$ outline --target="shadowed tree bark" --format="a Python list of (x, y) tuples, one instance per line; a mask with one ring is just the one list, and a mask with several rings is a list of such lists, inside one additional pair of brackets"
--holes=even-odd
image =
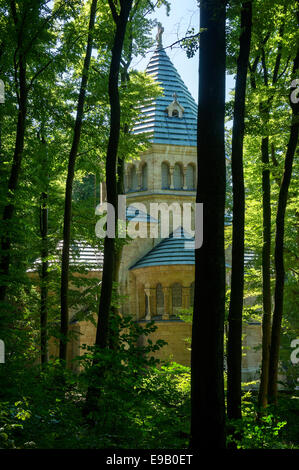
[[(10, 174), (7, 186), (7, 202), (4, 208), (2, 217), (3, 229), (1, 236), (0, 271), (1, 276), (0, 295), (0, 303), (5, 300), (10, 269), (12, 236), (11, 223), (15, 213), (15, 195), (18, 188), (24, 151), (24, 144), (26, 128), (26, 122), (28, 106), (28, 94), (34, 83), (46, 69), (53, 60), (50, 60), (32, 75), (32, 68), (28, 73), (29, 65), (28, 59), (46, 30), (49, 24), (58, 14), (64, 6), (63, 4), (52, 14), (47, 19), (40, 17), (40, 12), (43, 2), (40, 0), (32, 0), (28, 5), (23, 2), (17, 2), (14, 0), (10, 0), (7, 7), (15, 29), (16, 37), (16, 48), (13, 55), (14, 67), (15, 92), (17, 97), (18, 111), (14, 152)], [(11, 47), (3, 42), (0, 43), (0, 57), (6, 47)]]
[[(40, 285), (40, 330), (41, 338), (40, 342), (41, 346), (41, 364), (43, 365), (48, 362), (48, 343), (47, 339), (48, 307), (48, 253), (48, 180), (48, 174), (46, 153), (44, 152), (45, 159), (44, 157), (43, 167), (45, 170), (43, 177), (44, 190), (41, 195), (40, 218), (41, 251), (41, 262)], [(41, 137), (41, 142), (45, 152), (46, 152), (46, 141), (43, 135)]]
[[(269, 401), (277, 404), (277, 394), (278, 390), (277, 386), (278, 374), (279, 354), (281, 327), (283, 312), (284, 284), (285, 279), (284, 256), (284, 243), (285, 217), (288, 195), (289, 186), (291, 181), (292, 173), (293, 163), (298, 141), (299, 117), (299, 104), (292, 102), (291, 95), (294, 89), (291, 89), (290, 99), (290, 103), (292, 110), (292, 121), (289, 140), (285, 159), (284, 172), (279, 193), (278, 205), (276, 219), (275, 254), (275, 271), (276, 277), (274, 299), (274, 307), (272, 327), (269, 367), (269, 380), (268, 393)], [(297, 50), (297, 54), (294, 61), (293, 72), (293, 77), (297, 79), (299, 64), (299, 50)]]
[(1, 247), (0, 270), (2, 281), (0, 287), (0, 302), (5, 300), (7, 288), (7, 282), (9, 274), (11, 239), (9, 225), (13, 217), (15, 210), (14, 194), (18, 186), (20, 172), (24, 148), (24, 142), (26, 125), (27, 107), (28, 88), (27, 81), (27, 70), (26, 55), (24, 51), (24, 35), (27, 33), (24, 31), (25, 21), (25, 10), (20, 16), (17, 12), (15, 1), (10, 1), (11, 12), (17, 35), (17, 48), (15, 52), (15, 79), (16, 91), (18, 98), (18, 112), (16, 136), (13, 159), (8, 186), (8, 204), (4, 207), (2, 219), (4, 226), (4, 232), (1, 238)]
[[(108, 0), (111, 11), (115, 24), (115, 29), (110, 66), (108, 87), (110, 107), (110, 130), (106, 158), (106, 183), (107, 203), (115, 208), (114, 216), (115, 228), (117, 225), (117, 220), (118, 216), (117, 211), (118, 196), (117, 179), (117, 159), (120, 130), (120, 123), (121, 113), (119, 91), (119, 78), (121, 59), (126, 30), (133, 0), (119, 0), (120, 12), (117, 13), (113, 0)], [(104, 258), (102, 280), (96, 336), (95, 346), (104, 349), (109, 347), (109, 316), (110, 316), (113, 282), (115, 278), (116, 260), (115, 238), (106, 236), (104, 242)], [(87, 391), (85, 407), (83, 413), (86, 417), (96, 406), (96, 401), (98, 397), (98, 390), (91, 385)], [(104, 367), (96, 367), (95, 372), (100, 380), (104, 372)], [(95, 356), (93, 362), (93, 366), (97, 366), (98, 360)], [(108, 217), (109, 215), (109, 205), (108, 207)]]
[(59, 355), (60, 359), (66, 361), (67, 353), (67, 340), (69, 316), (68, 311), (68, 292), (69, 270), (70, 237), (71, 223), (72, 201), (72, 192), (76, 159), (80, 142), (86, 92), (92, 50), (95, 20), (96, 16), (97, 0), (93, 0), (91, 4), (87, 43), (80, 88), (72, 145), (69, 156), (68, 171), (65, 194), (64, 222), (63, 235), (62, 266), (61, 264), (61, 323), (60, 334), (61, 334)]
[(225, 26), (226, 12), (224, 1), (214, 0), (202, 0), (200, 4), (200, 27), (202, 32), (200, 38), (198, 137), (198, 174), (197, 201), (204, 204), (203, 225), (204, 229), (203, 244), (201, 248), (195, 250), (195, 290), (192, 335), (191, 370), (191, 435), (190, 448), (195, 449), (218, 449), (225, 448), (225, 415), (223, 371), (224, 367), (224, 344), (225, 278), (224, 223), (226, 177), (224, 135), (225, 99), (225, 62), (226, 49)]
[[(126, 61), (121, 61), (120, 77), (121, 79), (121, 88), (125, 89), (130, 79), (128, 70), (132, 61), (132, 48), (133, 46), (132, 25), (128, 31), (129, 43), (129, 53)], [(125, 187), (124, 183), (125, 171), (125, 155), (123, 155), (118, 152), (117, 163), (117, 195), (125, 195)], [(115, 247), (114, 265), (113, 272), (113, 283), (119, 283), (119, 273), (123, 248), (122, 240), (119, 240), (119, 245)], [(119, 336), (116, 331), (112, 331), (112, 328), (109, 332), (109, 347), (112, 349), (116, 348), (119, 340)], [(119, 308), (113, 306), (111, 309), (111, 314), (116, 318), (119, 314)], [(123, 127), (123, 135), (129, 134), (129, 128), (126, 122)], [(128, 22), (128, 26), (132, 20), (132, 16), (134, 16), (134, 12), (132, 8)], [(136, 10), (136, 3), (135, 5), (135, 12)]]
[(262, 190), (263, 194), (262, 198), (263, 214), (263, 237), (262, 260), (262, 281), (263, 303), (262, 340), (262, 360), (261, 375), (258, 402), (259, 402), (259, 406), (265, 408), (267, 404), (268, 369), (269, 365), (269, 359), (271, 335), (271, 276), (270, 272), (271, 262), (271, 192), (270, 181), (269, 158), (269, 137), (264, 137), (261, 144), (262, 161), (264, 168), (262, 172)]
[[(271, 300), (271, 193), (270, 170), (269, 166), (270, 162), (269, 136), (262, 138), (261, 149), (263, 167), (262, 176), (262, 190), (263, 194), (262, 198), (263, 212), (263, 238), (262, 261), (262, 280), (263, 302), (262, 339), (262, 356), (261, 375), (258, 399), (259, 408), (265, 408), (268, 403), (268, 391), (269, 377), (270, 355), (271, 333), (272, 301)], [(262, 125), (267, 128), (270, 116), (270, 112), (273, 96), (270, 95), (265, 102), (260, 103), (260, 112), (262, 120)], [(272, 87), (276, 84), (280, 67), (282, 55), (282, 42), (280, 41), (274, 67), (272, 81)], [(267, 88), (269, 86), (268, 73), (264, 49), (262, 47), (261, 56), (264, 84)], [(279, 35), (282, 40), (284, 32), (284, 21), (279, 31)]]
[[(115, 209), (115, 227), (117, 219), (117, 180), (116, 176), (117, 168), (117, 157), (120, 129), (120, 115), (119, 80), (120, 64), (125, 34), (129, 16), (133, 0), (126, 1), (120, 0), (120, 14), (117, 13), (113, 2), (109, 1), (110, 8), (116, 25), (109, 75), (109, 99), (111, 112), (110, 121), (110, 131), (106, 159), (106, 179), (107, 203), (111, 204)], [(103, 349), (107, 346), (109, 329), (108, 327), (115, 267), (115, 240), (106, 236), (104, 243), (104, 259), (98, 323), (96, 337), (96, 345)]]
[(48, 304), (48, 236), (48, 212), (47, 203), (48, 197), (47, 193), (43, 192), (41, 198), (42, 196), (42, 202), (40, 210), (40, 229), (42, 240), (42, 244), (41, 257), (42, 261), (41, 276), (41, 296), (40, 317), (41, 339), (41, 363), (44, 364), (48, 362), (47, 332)]
[(241, 374), (242, 352), (242, 323), (243, 301), (244, 279), (244, 231), (245, 209), (245, 197), (243, 167), (243, 153), (245, 105), (246, 90), (246, 86), (251, 39), (252, 13), (252, 1), (242, 3), (241, 10), (241, 24), (240, 47), (237, 68), (234, 108), (233, 130), (232, 137), (232, 172), (233, 194), (233, 227), (232, 250), (232, 269), (230, 303), (228, 320), (229, 324), (227, 351), (228, 374), (227, 379), (227, 411), (229, 419), (236, 419), (241, 418)]

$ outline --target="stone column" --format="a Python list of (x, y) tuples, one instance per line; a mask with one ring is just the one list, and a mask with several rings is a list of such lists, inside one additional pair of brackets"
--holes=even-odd
[(162, 320), (169, 320), (170, 310), (170, 287), (162, 287), (163, 291), (164, 301), (164, 313), (162, 316)]
[(187, 165), (183, 165), (183, 189), (186, 190), (187, 190), (187, 186), (186, 175)]
[(170, 166), (169, 170), (170, 176), (170, 189), (174, 189), (174, 180), (173, 178), (174, 166)]
[(185, 309), (189, 308), (190, 289), (191, 288), (183, 286), (182, 289), (182, 308)]
[(140, 191), (142, 186), (142, 172), (140, 168), (138, 168), (137, 170), (136, 168), (137, 182), (137, 190)]
[[(139, 283), (135, 282), (135, 296), (136, 314), (136, 320), (138, 321), (142, 316), (140, 300), (141, 300), (141, 295), (142, 291), (141, 287)], [(133, 311), (132, 309), (131, 311)]]
[(146, 313), (145, 320), (151, 320), (151, 289), (149, 287), (145, 287), (144, 291), (147, 298), (147, 306), (148, 308)]
[(150, 293), (152, 305), (151, 306), (151, 311), (153, 315), (157, 315), (157, 305), (156, 292), (156, 288), (151, 288), (151, 295)]

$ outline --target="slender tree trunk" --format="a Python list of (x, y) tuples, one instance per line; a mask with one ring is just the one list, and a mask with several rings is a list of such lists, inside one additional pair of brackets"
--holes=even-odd
[(47, 327), (48, 309), (48, 206), (48, 196), (46, 192), (43, 192), (41, 196), (42, 200), (40, 212), (40, 227), (42, 247), (41, 252), (41, 258), (42, 262), (41, 267), (41, 277), (40, 279), (41, 285), (40, 300), (41, 298), (40, 311), (40, 318), (41, 340), (41, 361), (42, 365), (46, 364), (48, 361)]
[(262, 258), (263, 310), (262, 333), (263, 337), (262, 344), (262, 361), (260, 385), (258, 399), (259, 407), (265, 408), (267, 405), (268, 381), (268, 373), (270, 354), (271, 328), (271, 277), (270, 273), (271, 259), (271, 203), (270, 175), (269, 164), (269, 138), (266, 137), (262, 139), (261, 149), (262, 155), (262, 162), (265, 166), (262, 172), (262, 188), (263, 194), (262, 198), (263, 210), (263, 241)]
[[(265, 408), (268, 403), (269, 368), (270, 360), (271, 328), (272, 305), (271, 300), (271, 200), (271, 193), (270, 172), (269, 165), (270, 161), (269, 156), (269, 137), (263, 137), (261, 145), (262, 162), (264, 166), (262, 174), (263, 208), (263, 244), (262, 257), (263, 309), (262, 332), (262, 357), (261, 374), (258, 401), (259, 409)], [(282, 40), (284, 33), (285, 22), (283, 22), (279, 31), (279, 36), (281, 39), (279, 43), (273, 72), (272, 83), (272, 87), (276, 84), (281, 63), (282, 53)], [(260, 109), (264, 128), (268, 126), (273, 95), (270, 95), (266, 103), (260, 103)], [(268, 72), (266, 64), (265, 53), (263, 47), (261, 57), (264, 79), (264, 85), (268, 88)], [(286, 4), (283, 12), (286, 13)]]
[[(119, 92), (119, 79), (120, 65), (127, 24), (133, 1), (120, 0), (120, 13), (117, 15), (113, 1), (109, 0), (109, 5), (116, 25), (110, 67), (108, 88), (110, 105), (110, 131), (106, 157), (106, 185), (107, 203), (111, 204), (115, 209), (115, 228), (117, 225), (117, 205), (118, 201), (117, 184), (117, 158), (120, 130), (120, 120), (121, 114)], [(113, 282), (115, 278), (116, 260), (115, 240), (106, 236), (104, 243), (104, 258), (98, 320), (95, 345), (102, 349), (109, 348), (109, 320), (111, 305)], [(98, 389), (93, 386), (89, 386), (87, 393), (85, 406), (83, 412), (85, 417), (97, 406), (96, 403), (98, 396)], [(100, 381), (104, 373), (104, 367), (94, 369), (98, 379)], [(98, 362), (95, 356), (93, 362), (94, 367)], [(113, 341), (110, 337), (110, 346), (114, 347)]]
[[(297, 148), (299, 123), (298, 119), (299, 115), (299, 105), (290, 100), (293, 114), (289, 140), (285, 160), (283, 179), (280, 187), (276, 220), (275, 253), (275, 269), (276, 277), (274, 299), (274, 307), (272, 329), (269, 368), (269, 378), (268, 391), (269, 401), (277, 404), (277, 384), (278, 376), (279, 354), (281, 327), (283, 312), (284, 284), (285, 274), (283, 249), (284, 251), (284, 240), (285, 218), (289, 187), (291, 180), (294, 157)], [(297, 51), (297, 55), (294, 62), (293, 75), (295, 77), (299, 67), (299, 51)]]
[[(125, 155), (118, 155), (117, 162), (117, 195), (124, 195), (125, 193), (124, 181), (125, 161)], [(115, 249), (114, 265), (113, 278), (113, 282), (117, 284), (119, 281), (119, 273), (122, 255), (123, 247), (121, 243), (119, 243), (117, 249)], [(132, 58), (132, 37), (130, 37), (130, 43), (131, 45), (130, 50), (131, 52), (128, 60), (120, 75), (121, 75), (121, 87), (126, 88), (129, 78), (128, 68), (129, 68)], [(112, 350), (117, 347), (119, 341), (119, 337), (115, 331), (110, 330), (109, 337), (109, 346)], [(119, 314), (119, 309), (116, 307), (112, 307), (112, 315), (116, 318)], [(129, 131), (128, 125), (125, 123), (123, 130), (124, 135), (128, 135)]]
[(244, 232), (245, 210), (245, 197), (243, 167), (243, 151), (245, 106), (246, 86), (251, 39), (252, 13), (252, 2), (250, 1), (242, 4), (240, 46), (237, 68), (236, 87), (235, 91), (234, 112), (232, 143), (232, 171), (233, 193), (233, 228), (232, 251), (232, 269), (230, 303), (228, 320), (229, 324), (227, 351), (228, 372), (227, 383), (227, 408), (228, 418), (233, 419), (241, 418), (241, 374), (242, 352), (242, 323), (243, 301), (244, 279)]
[(91, 6), (88, 33), (88, 37), (85, 57), (82, 74), (80, 90), (77, 107), (76, 119), (74, 128), (73, 141), (69, 156), (68, 171), (65, 195), (64, 221), (63, 236), (63, 247), (62, 254), (61, 277), (61, 331), (60, 350), (59, 355), (60, 359), (66, 361), (67, 355), (67, 340), (69, 316), (68, 313), (68, 292), (69, 270), (70, 233), (71, 229), (72, 193), (76, 159), (80, 141), (85, 100), (92, 49), (93, 41), (95, 18), (96, 18), (97, 0), (93, 0)]
[(225, 55), (226, 51), (225, 22), (226, 15), (225, 2), (217, 0), (202, 0), (200, 4), (200, 27), (203, 31), (200, 40), (198, 138), (198, 173), (197, 202), (204, 203), (204, 213), (203, 218), (204, 236), (202, 248), (195, 250), (195, 291), (192, 336), (191, 371), (191, 435), (190, 448), (195, 449), (218, 449), (225, 448), (225, 415), (223, 371), (224, 367), (224, 322), (225, 300), (225, 263), (224, 240), (224, 218), (226, 177), (224, 136), (225, 96)]
[(42, 126), (41, 139), (39, 132), (38, 135), (42, 148), (41, 155), (43, 159), (42, 162), (42, 172), (40, 177), (43, 187), (41, 195), (40, 214), (39, 218), (40, 222), (41, 250), (41, 260), (40, 283), (40, 333), (41, 337), (40, 341), (41, 355), (41, 363), (43, 367), (48, 361), (48, 342), (47, 333), (48, 311), (48, 182), (49, 178), (46, 141), (43, 132), (43, 124)]
[[(2, 219), (4, 227), (4, 232), (1, 238), (1, 247), (0, 270), (2, 281), (0, 287), (0, 302), (4, 301), (6, 294), (10, 263), (10, 250), (11, 244), (10, 227), (10, 223), (13, 217), (15, 209), (14, 197), (18, 184), (24, 148), (24, 143), (26, 123), (27, 107), (27, 94), (26, 71), (26, 61), (23, 55), (20, 55), (18, 69), (19, 95), (19, 106), (15, 146), (13, 160), (10, 176), (8, 183), (8, 200), (10, 201), (4, 208)], [(22, 39), (20, 36), (19, 41), (19, 47), (21, 48)]]
[[(118, 16), (115, 11), (113, 14), (116, 25), (116, 29), (115, 34), (110, 67), (109, 80), (109, 97), (111, 113), (110, 120), (110, 132), (106, 160), (106, 178), (107, 202), (115, 207), (115, 227), (117, 220), (117, 180), (116, 176), (117, 166), (117, 157), (120, 129), (120, 104), (118, 84), (121, 58), (128, 19), (132, 6), (132, 0), (126, 1), (122, 0), (120, 3), (121, 8)], [(104, 259), (98, 323), (96, 337), (96, 345), (102, 348), (106, 348), (108, 344), (109, 316), (111, 304), (112, 292), (115, 268), (115, 239), (106, 237), (104, 243)], [(109, 2), (110, 6), (114, 3)], [(114, 11), (113, 6), (110, 10)]]
[[(117, 165), (117, 178), (118, 176), (117, 184), (117, 195), (123, 195), (125, 191), (124, 188), (124, 169), (125, 161), (123, 157), (118, 156)], [(122, 253), (122, 245), (118, 244), (120, 245), (115, 249), (114, 263), (113, 272), (113, 283), (117, 284), (119, 281), (119, 273), (121, 261)], [(109, 331), (109, 345), (110, 349), (114, 349), (117, 347), (119, 340), (119, 336), (116, 332), (111, 329)], [(114, 305), (111, 309), (111, 314), (116, 318), (119, 314), (119, 308)]]
[[(262, 198), (263, 220), (263, 237), (262, 260), (262, 284), (263, 306), (262, 333), (262, 355), (261, 374), (258, 401), (259, 409), (266, 408), (268, 401), (268, 390), (269, 370), (271, 331), (271, 316), (272, 312), (271, 297), (271, 206), (271, 195), (269, 146), (269, 137), (262, 137), (261, 146), (261, 155), (263, 167), (262, 174)], [(267, 129), (269, 121), (272, 96), (265, 102), (260, 102), (260, 112), (262, 120), (262, 126)], [(262, 49), (262, 63), (264, 75), (264, 84), (268, 87), (268, 73), (266, 67), (264, 48)]]

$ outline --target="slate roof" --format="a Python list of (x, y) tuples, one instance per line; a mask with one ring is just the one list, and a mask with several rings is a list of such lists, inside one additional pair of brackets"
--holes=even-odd
[[(75, 241), (71, 244), (70, 248), (70, 252), (69, 263), (71, 267), (78, 266), (88, 266), (90, 270), (97, 271), (101, 271), (103, 266), (103, 252), (99, 250), (84, 242)], [(48, 260), (49, 267), (56, 264), (61, 262), (62, 248), (63, 244), (62, 240), (57, 244), (55, 252)], [(28, 269), (28, 272), (33, 272), (37, 270), (41, 264), (41, 259), (39, 258), (33, 262), (32, 268)]]
[(194, 238), (180, 226), (167, 238), (164, 239), (129, 269), (134, 269), (152, 266), (169, 265), (195, 265)]
[[(163, 96), (159, 97), (154, 101), (144, 104), (141, 108), (143, 119), (133, 128), (134, 134), (145, 133), (149, 134), (151, 142), (159, 144), (166, 144), (190, 146), (197, 146), (197, 105), (196, 103), (164, 49), (163, 50), (159, 44), (146, 69), (146, 73), (158, 81), (163, 90)], [(166, 111), (166, 107), (172, 103), (174, 99), (173, 94), (176, 93), (178, 102), (184, 109), (183, 117), (169, 117)]]
[[(98, 269), (98, 270), (102, 270), (103, 262), (104, 259), (103, 252), (93, 247), (88, 244), (81, 242), (74, 242), (70, 248), (70, 265), (85, 265), (92, 266)], [(62, 240), (57, 246), (57, 250), (60, 254), (62, 251)]]
[(137, 208), (133, 206), (135, 205), (131, 205), (127, 207), (126, 212), (126, 217), (128, 221), (130, 221), (134, 218), (134, 222), (141, 222), (154, 223), (158, 223), (157, 219), (154, 218), (149, 214)]
[[(103, 252), (91, 246), (85, 242), (79, 241), (75, 241), (71, 244), (70, 251), (70, 266), (86, 266), (95, 271), (101, 271), (103, 264)], [(126, 217), (128, 222), (134, 219), (135, 222), (159, 223), (156, 219), (152, 217), (148, 214), (132, 205), (129, 205), (126, 210)], [(62, 240), (57, 245), (55, 254), (49, 261), (50, 266), (56, 263), (60, 263), (62, 250)], [(40, 257), (33, 262), (33, 268), (28, 270), (28, 272), (32, 272), (36, 270), (41, 263)]]
[[(194, 237), (193, 237), (181, 227), (178, 227), (169, 237), (164, 239), (133, 265), (130, 268), (130, 270), (154, 266), (160, 266), (164, 265), (168, 266), (173, 265), (195, 265), (195, 254)], [(226, 267), (230, 269), (230, 265), (226, 263)]]

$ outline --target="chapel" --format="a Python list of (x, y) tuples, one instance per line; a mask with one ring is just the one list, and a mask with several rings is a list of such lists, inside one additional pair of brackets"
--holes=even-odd
[[(127, 206), (127, 221), (133, 221), (141, 233), (146, 233), (150, 236), (136, 238), (123, 248), (119, 274), (119, 287), (122, 300), (121, 314), (132, 315), (141, 324), (154, 320), (157, 329), (150, 339), (164, 339), (168, 344), (157, 353), (161, 359), (171, 359), (184, 365), (190, 365), (190, 352), (191, 322), (186, 320), (191, 314), (193, 305), (195, 268), (194, 243), (194, 206), (196, 197), (197, 157), (197, 104), (181, 78), (162, 45), (163, 28), (159, 24), (156, 49), (149, 61), (146, 71), (163, 88), (163, 95), (141, 106), (141, 117), (133, 132), (147, 134), (152, 145), (137, 160), (126, 164), (125, 173), (125, 187)], [(259, 368), (260, 352), (253, 349), (261, 341), (261, 327), (259, 323), (251, 322), (244, 327), (244, 346), (250, 348), (243, 360), (243, 380), (254, 379)], [(230, 250), (226, 250), (227, 284), (230, 277)], [(164, 237), (162, 227), (163, 217), (169, 220), (169, 230)], [(187, 217), (190, 221), (189, 229), (183, 216), (185, 207), (191, 207)], [(174, 209), (165, 212), (155, 211), (156, 205)], [(247, 253), (244, 264), (250, 263), (251, 257)]]
[[(195, 264), (194, 247), (194, 205), (196, 196), (197, 158), (197, 104), (181, 78), (162, 45), (163, 28), (159, 24), (156, 47), (145, 72), (158, 82), (163, 91), (163, 95), (142, 105), (140, 111), (140, 120), (132, 131), (137, 134), (144, 133), (150, 138), (150, 146), (141, 154), (137, 160), (126, 163), (125, 172), (126, 218), (142, 235), (133, 239), (123, 247), (119, 271), (119, 292), (122, 298), (120, 311), (121, 315), (129, 315), (142, 325), (154, 320), (157, 329), (151, 336), (151, 340), (164, 339), (168, 344), (156, 353), (159, 358), (172, 360), (183, 365), (190, 365), (191, 322), (187, 320), (191, 315), (194, 293)], [(261, 343), (261, 324), (250, 321), (243, 329), (244, 337), (243, 345), (247, 351), (243, 359), (243, 381), (256, 379), (260, 366), (260, 351), (254, 349)], [(96, 331), (94, 325), (87, 321), (76, 322), (74, 314), (70, 329), (77, 333), (76, 339), (71, 341), (69, 352), (70, 359), (80, 354), (80, 345), (94, 345)], [(102, 254), (96, 252), (88, 246), (80, 246), (80, 261), (90, 263), (90, 277), (101, 278)], [(230, 250), (226, 250), (227, 284), (230, 277)], [(186, 206), (188, 210), (189, 230), (187, 227), (183, 216)], [(165, 217), (169, 222), (169, 230), (164, 233), (162, 227)], [(168, 213), (155, 209), (158, 206), (170, 209)], [(105, 185), (102, 185), (102, 201), (105, 201)], [(245, 264), (250, 263), (250, 256), (246, 255)], [(140, 338), (141, 343), (147, 339)]]

